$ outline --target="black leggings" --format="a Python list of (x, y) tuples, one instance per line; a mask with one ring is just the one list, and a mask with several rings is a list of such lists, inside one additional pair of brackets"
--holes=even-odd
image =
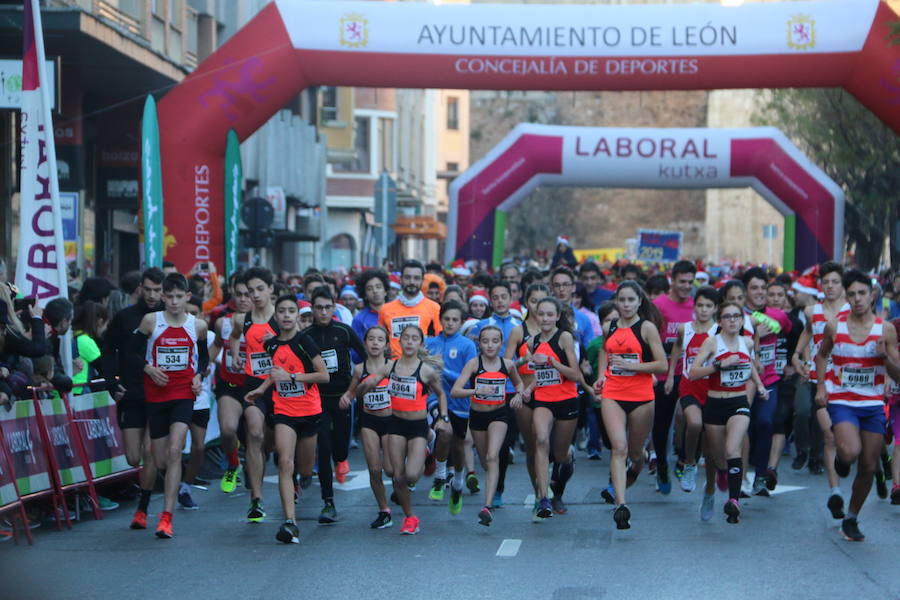
[(657, 469), (667, 471), (668, 467), (667, 461), (669, 436), (673, 419), (679, 399), (678, 390), (681, 376), (675, 376), (672, 392), (665, 395), (663, 381), (657, 381), (654, 387), (655, 402), (652, 438), (657, 459)]
[(349, 452), (349, 443), (351, 428), (351, 413), (349, 409), (343, 410), (339, 408), (339, 398), (322, 397), (323, 411), (319, 423), (319, 431), (317, 441), (318, 467), (318, 476), (321, 488), (321, 496), (323, 500), (333, 499), (333, 481), (332, 458), (335, 463), (346, 460)]
[(515, 411), (510, 408), (509, 413), (507, 433), (500, 451), (499, 458), (499, 468), (496, 492), (502, 494), (505, 488), (505, 478), (509, 463), (509, 452), (511, 448), (515, 448), (516, 442), (519, 436), (518, 426)]

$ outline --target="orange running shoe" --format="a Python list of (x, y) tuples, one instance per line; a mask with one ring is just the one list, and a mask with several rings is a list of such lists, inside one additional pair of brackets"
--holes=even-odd
[(337, 482), (342, 484), (346, 482), (347, 476), (350, 470), (348, 460), (343, 460), (345, 461), (340, 461), (335, 464), (335, 478)]
[(419, 527), (420, 523), (419, 519), (415, 516), (409, 516), (404, 519), (403, 524), (400, 530), (400, 533), (406, 535), (415, 535), (420, 531)]
[(147, 513), (138, 509), (135, 511), (130, 527), (132, 529), (147, 529)]
[(159, 522), (156, 531), (156, 537), (163, 539), (170, 539), (173, 537), (172, 520), (172, 514), (169, 512), (161, 512)]

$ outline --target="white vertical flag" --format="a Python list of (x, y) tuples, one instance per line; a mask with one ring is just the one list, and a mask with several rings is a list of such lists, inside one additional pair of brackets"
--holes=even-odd
[[(16, 285), (26, 297), (36, 297), (40, 307), (53, 298), (68, 296), (68, 290), (55, 148), (44, 52), (40, 10), (38, 0), (25, 0), (23, 26), (23, 66), (21, 111), (20, 234), (16, 273)], [(71, 345), (67, 335), (61, 346), (62, 359), (67, 371), (72, 370)]]

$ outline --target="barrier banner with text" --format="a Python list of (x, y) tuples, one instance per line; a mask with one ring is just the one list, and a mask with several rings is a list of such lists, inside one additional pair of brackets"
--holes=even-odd
[(59, 484), (65, 486), (81, 483), (86, 481), (84, 470), (80, 462), (75, 444), (70, 435), (71, 427), (64, 402), (55, 393), (53, 398), (39, 400), (41, 412), (59, 475)]
[(126, 459), (121, 431), (117, 425), (117, 413), (116, 404), (107, 391), (79, 395), (70, 397), (70, 406), (76, 423), (83, 439), (92, 475), (95, 479), (131, 469)]
[(51, 489), (50, 467), (46, 449), (42, 440), (33, 402), (29, 400), (15, 402), (11, 411), (0, 410), (0, 426), (12, 463), (11, 467), (16, 476), (16, 481), (21, 497)]

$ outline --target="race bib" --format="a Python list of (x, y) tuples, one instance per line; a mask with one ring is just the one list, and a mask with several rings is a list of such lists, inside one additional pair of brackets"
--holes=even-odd
[(328, 373), (333, 373), (338, 371), (338, 359), (336, 350), (331, 349), (329, 350), (322, 350), (321, 355), (326, 366)]
[(720, 380), (723, 387), (739, 387), (745, 384), (746, 381), (750, 379), (751, 375), (751, 365), (748, 363), (742, 363), (724, 368), (720, 372)]
[[(618, 357), (629, 363), (640, 363), (639, 354), (611, 354), (610, 357)], [(633, 376), (637, 374), (633, 371), (621, 368), (611, 367), (610, 368), (610, 374), (617, 376)]]
[(555, 367), (544, 365), (534, 365), (535, 377), (535, 382), (537, 387), (544, 387), (561, 384), (562, 380), (561, 374)]
[(158, 346), (156, 349), (156, 366), (163, 371), (180, 371), (189, 368), (189, 354), (190, 348), (186, 346)]
[(773, 364), (775, 361), (775, 344), (768, 344), (766, 345), (760, 346), (759, 355), (760, 362), (762, 366), (767, 366)]
[(403, 330), (407, 327), (412, 325), (420, 327), (420, 321), (419, 316), (415, 315), (412, 316), (396, 317), (391, 320), (391, 332), (392, 338), (399, 338)]
[(863, 387), (871, 387), (875, 385), (875, 367), (843, 367), (841, 370), (841, 386), (846, 388)]
[(371, 392), (364, 394), (363, 399), (364, 406), (367, 410), (378, 411), (390, 407), (390, 401), (389, 386), (385, 385), (383, 386), (378, 386)]
[[(230, 351), (225, 351), (225, 366), (226, 370), (232, 373), (242, 373), (241, 369), (236, 368)], [(246, 361), (246, 352), (242, 350), (238, 352), (242, 361)]]
[(416, 395), (417, 381), (415, 377), (411, 376), (404, 377), (392, 373), (389, 384), (389, 392), (390, 396), (398, 399), (412, 401), (416, 399)]
[(271, 370), (273, 365), (271, 356), (269, 356), (266, 352), (250, 353), (250, 360), (251, 372), (253, 376), (261, 377), (267, 375)]
[(783, 375), (787, 365), (787, 349), (781, 349), (776, 351), (775, 360), (775, 370), (778, 375)]
[(279, 396), (285, 398), (291, 398), (304, 396), (306, 393), (306, 389), (304, 383), (300, 382), (293, 382), (289, 380), (287, 381), (282, 381), (276, 382), (276, 389)]
[(491, 403), (502, 403), (505, 399), (505, 387), (506, 379), (492, 378), (476, 377), (475, 382), (475, 398), (481, 401)]

